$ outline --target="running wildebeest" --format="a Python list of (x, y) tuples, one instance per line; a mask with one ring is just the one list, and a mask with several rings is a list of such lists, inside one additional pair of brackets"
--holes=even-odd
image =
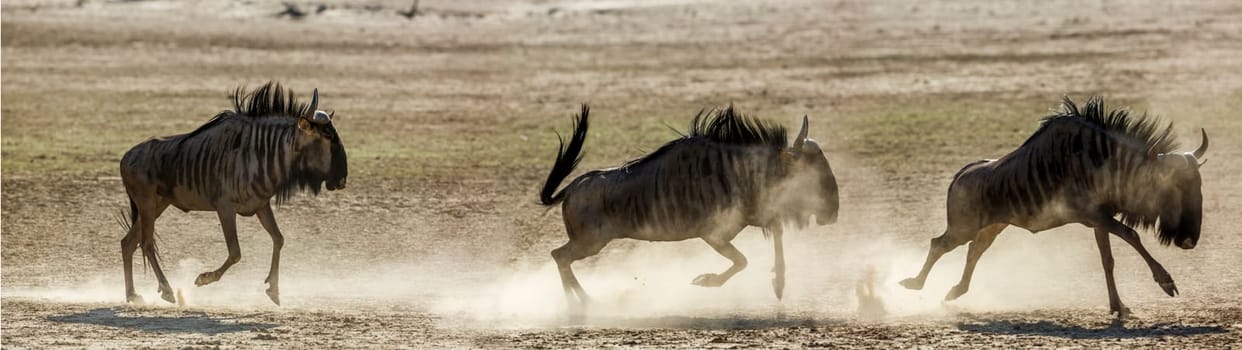
[(804, 117), (800, 132), (789, 146), (785, 128), (739, 114), (732, 106), (694, 116), (689, 134), (666, 144), (653, 153), (611, 169), (590, 171), (578, 177), (558, 193), (555, 188), (574, 170), (580, 159), (588, 127), (589, 107), (583, 105), (568, 146), (562, 138), (555, 163), (541, 192), (541, 201), (546, 207), (562, 202), (562, 213), (569, 239), (567, 244), (552, 251), (572, 313), (578, 315), (589, 298), (571, 270), (572, 262), (597, 254), (610, 240), (628, 238), (650, 241), (676, 241), (699, 238), (732, 262), (732, 266), (720, 274), (707, 273), (694, 278), (692, 284), (709, 287), (720, 286), (747, 265), (747, 260), (730, 242), (746, 226), (758, 226), (774, 239), (775, 253), (773, 288), (778, 299), (782, 297), (784, 285), (783, 224), (792, 223), (804, 228), (814, 214), (819, 225), (835, 222), (838, 209), (838, 188), (827, 159), (818, 143), (807, 137), (808, 120)]
[(1154, 119), (1130, 116), (1124, 108), (1107, 112), (1100, 97), (1090, 100), (1081, 111), (1068, 97), (1064, 100), (1061, 111), (1044, 119), (1041, 126), (1021, 147), (998, 160), (974, 161), (960, 170), (949, 187), (947, 203), (947, 228), (944, 234), (932, 239), (926, 262), (917, 276), (900, 282), (906, 288), (921, 289), (931, 268), (942, 255), (971, 241), (964, 272), (960, 281), (945, 297), (952, 301), (967, 292), (975, 265), (982, 254), (1005, 227), (1013, 225), (1035, 233), (1071, 223), (1079, 223), (1093, 229), (1104, 269), (1111, 311), (1121, 320), (1130, 312), (1119, 299), (1115, 286), (1109, 234), (1115, 235), (1136, 249), (1152, 271), (1155, 280), (1170, 297), (1178, 292), (1170, 275), (1145, 249), (1133, 227), (1147, 228), (1156, 227), (1160, 244), (1172, 243), (1183, 249), (1193, 249), (1199, 240), (1202, 215), (1202, 200), (1199, 162), (1210, 144), (1204, 130), (1200, 146), (1192, 152), (1176, 152), (1171, 125), (1161, 128)]
[(234, 109), (220, 113), (190, 133), (148, 140), (135, 146), (122, 157), (120, 169), (130, 204), (128, 221), (123, 222), (128, 232), (121, 242), (127, 302), (142, 303), (142, 298), (135, 293), (132, 277), (132, 256), (139, 245), (157, 277), (162, 298), (170, 303), (177, 300), (160, 267), (154, 232), (154, 222), (169, 205), (185, 211), (216, 211), (221, 222), (229, 254), (220, 269), (200, 274), (194, 283), (199, 287), (216, 281), (241, 258), (236, 229), (236, 215), (256, 216), (274, 242), (266, 293), (275, 304), (280, 304), (278, 277), (280, 253), (284, 239), (273, 216), (271, 200), (274, 196), (278, 205), (299, 192), (308, 190), (317, 195), (325, 183), (328, 190), (344, 189), (348, 175), (346, 155), (330, 114), (317, 109), (319, 100), (316, 89), (309, 104), (299, 103), (277, 83), (270, 82), (250, 93), (239, 87), (231, 96)]

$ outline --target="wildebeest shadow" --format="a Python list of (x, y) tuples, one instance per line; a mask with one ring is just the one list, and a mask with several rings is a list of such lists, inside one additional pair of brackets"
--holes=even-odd
[(1120, 322), (1114, 322), (1109, 326), (1097, 328), (1089, 328), (1076, 325), (1066, 325), (1044, 320), (1035, 322), (1004, 320), (993, 320), (979, 323), (965, 323), (958, 326), (959, 330), (982, 333), (1013, 335), (1034, 335), (1067, 338), (1072, 339), (1125, 339), (1170, 336), (1187, 336), (1225, 333), (1229, 330), (1216, 326), (1189, 326), (1160, 323), (1147, 326), (1128, 328)]
[(788, 317), (766, 318), (741, 316), (703, 317), (667, 316), (665, 317), (641, 317), (637, 318), (615, 317), (592, 317), (580, 323), (571, 322), (567, 325), (576, 326), (582, 326), (640, 328), (708, 329), (756, 329), (827, 326), (845, 323), (845, 321), (829, 319), (818, 319), (798, 317)]
[(209, 335), (275, 328), (277, 324), (263, 323), (231, 322), (232, 318), (213, 318), (202, 312), (182, 312), (181, 316), (172, 317), (168, 316), (131, 316), (118, 313), (118, 308), (99, 308), (80, 313), (61, 316), (49, 316), (48, 320), (54, 322), (88, 324), (141, 330), (151, 332), (194, 333)]

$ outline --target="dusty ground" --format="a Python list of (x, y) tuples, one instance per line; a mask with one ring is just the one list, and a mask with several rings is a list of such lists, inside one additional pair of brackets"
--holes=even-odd
[[(3, 3), (2, 102), (3, 235), (0, 328), (5, 348), (88, 347), (216, 348), (250, 347), (721, 347), (1224, 347), (1242, 339), (1242, 246), (1241, 120), (1242, 91), (1242, 7), (1230, 0), (1176, 6), (1157, 1), (909, 4), (902, 2), (527, 1), (510, 3), (425, 1), (414, 21), (398, 15), (405, 1), (329, 2), (317, 14), (315, 4), (298, 2), (310, 15), (298, 20), (275, 16), (285, 8), (275, 1), (17, 1)], [(565, 241), (558, 212), (535, 205), (536, 191), (554, 154), (554, 130), (567, 131), (571, 115), (584, 100), (592, 103), (595, 119), (583, 168), (609, 166), (657, 148), (698, 109), (732, 102), (751, 113), (789, 124), (808, 113), (813, 137), (824, 142), (843, 189), (840, 223), (789, 234), (787, 298), (778, 302), (770, 292), (771, 247), (755, 232), (744, 233), (737, 242), (752, 266), (718, 290), (689, 286), (689, 279), (727, 264), (701, 242), (661, 243), (619, 242), (574, 267), (598, 302), (586, 324), (566, 324), (562, 297), (548, 252)], [(1188, 148), (1200, 126), (1214, 136), (1204, 171), (1205, 236), (1194, 251), (1160, 248), (1148, 234), (1147, 244), (1175, 277), (1182, 296), (1164, 297), (1137, 255), (1115, 243), (1120, 290), (1137, 317), (1117, 324), (1108, 315), (1098, 256), (1087, 230), (1071, 226), (1033, 236), (1011, 228), (983, 258), (969, 294), (948, 305), (939, 301), (960, 273), (964, 248), (942, 259), (923, 292), (904, 291), (894, 282), (918, 270), (929, 239), (943, 229), (943, 193), (950, 176), (966, 161), (1000, 155), (1019, 144), (1063, 95), (1083, 100), (1095, 93), (1173, 121)], [(218, 283), (195, 289), (192, 277), (221, 263), (226, 253), (214, 214), (167, 212), (157, 224), (166, 270), (189, 305), (124, 306), (118, 243), (123, 233), (111, 218), (125, 203), (115, 166), (124, 150), (147, 137), (185, 132), (227, 106), (226, 93), (238, 84), (256, 85), (277, 78), (301, 93), (319, 87), (324, 107), (336, 110), (352, 169), (348, 190), (298, 199), (276, 211), (286, 238), (282, 267), (284, 305), (276, 308), (262, 293), (270, 242), (254, 219), (241, 219), (243, 260)], [(857, 283), (872, 283), (887, 314), (858, 313)], [(139, 273), (137, 288), (150, 300), (157, 299), (153, 276)], [(861, 279), (869, 267), (879, 272), (875, 281)]]

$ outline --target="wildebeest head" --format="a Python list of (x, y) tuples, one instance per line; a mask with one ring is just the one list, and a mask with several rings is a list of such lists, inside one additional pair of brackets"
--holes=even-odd
[(830, 165), (819, 143), (812, 139), (807, 138), (809, 123), (808, 118), (804, 116), (800, 132), (789, 149), (785, 153), (788, 160), (792, 162), (792, 178), (802, 180), (795, 183), (795, 194), (804, 197), (798, 202), (797, 215), (799, 221), (808, 219), (811, 214), (816, 215), (816, 224), (825, 225), (836, 222), (839, 206), (838, 186)]
[(1164, 244), (1173, 243), (1182, 249), (1191, 249), (1195, 247), (1199, 238), (1202, 219), (1202, 203), (1201, 180), (1199, 168), (1202, 164), (1201, 160), (1209, 144), (1206, 132), (1202, 130), (1202, 140), (1200, 145), (1195, 151), (1162, 153), (1148, 152), (1148, 157), (1156, 162), (1159, 183), (1165, 184), (1159, 196), (1162, 200), (1159, 216), (1159, 239)]
[[(325, 183), (328, 190), (343, 189), (346, 185), (346, 180), (348, 173), (346, 153), (339, 136), (332, 122), (333, 113), (328, 113), (317, 109), (318, 105), (318, 94), (316, 89), (307, 110), (306, 114), (299, 119), (298, 126), (303, 132), (302, 142), (300, 142), (302, 154), (296, 165), (304, 176), (310, 177), (309, 181), (315, 183)], [(317, 189), (319, 185), (313, 185)]]

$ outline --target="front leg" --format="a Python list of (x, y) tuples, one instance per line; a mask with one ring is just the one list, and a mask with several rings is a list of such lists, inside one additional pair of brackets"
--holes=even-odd
[(262, 226), (269, 234), (273, 242), (273, 248), (270, 267), (269, 274), (265, 281), (269, 286), (266, 293), (275, 304), (280, 305), (279, 290), (279, 269), (280, 255), (283, 245), (284, 238), (277, 225), (270, 204), (257, 212), (257, 216)]
[(202, 273), (196, 279), (195, 283), (198, 287), (218, 281), (227, 270), (233, 265), (240, 261), (241, 255), (236, 229), (236, 214), (235, 209), (229, 208), (218, 208), (217, 213), (220, 220), (226, 243), (229, 252), (229, 256), (221, 266), (216, 270)]
[(1108, 231), (1097, 227), (1094, 231), (1097, 244), (1100, 253), (1102, 265), (1104, 271), (1109, 299), (1110, 312), (1115, 314), (1119, 320), (1123, 319), (1129, 314), (1130, 310), (1121, 302), (1116, 288), (1113, 269), (1114, 269), (1114, 260), (1111, 252), (1111, 248)]
[(719, 274), (713, 274), (709, 273), (698, 276), (692, 282), (692, 284), (707, 287), (719, 287), (729, 280), (731, 277), (745, 268), (747, 264), (747, 260), (730, 242), (709, 236), (703, 238), (708, 244), (720, 254), (730, 260), (733, 264), (725, 271)]
[(1165, 270), (1161, 264), (1152, 257), (1142, 244), (1140, 236), (1131, 228), (1116, 220), (1110, 216), (1104, 216), (1094, 221), (1092, 227), (1103, 229), (1121, 238), (1132, 246), (1140, 255), (1144, 259), (1152, 273), (1154, 279), (1166, 294), (1172, 297), (1177, 295), (1178, 291), (1170, 274)]
[(772, 281), (773, 289), (776, 296), (780, 301), (783, 297), (783, 292), (785, 285), (785, 261), (783, 251), (783, 227), (778, 224), (766, 229), (771, 233), (774, 244), (774, 277)]

